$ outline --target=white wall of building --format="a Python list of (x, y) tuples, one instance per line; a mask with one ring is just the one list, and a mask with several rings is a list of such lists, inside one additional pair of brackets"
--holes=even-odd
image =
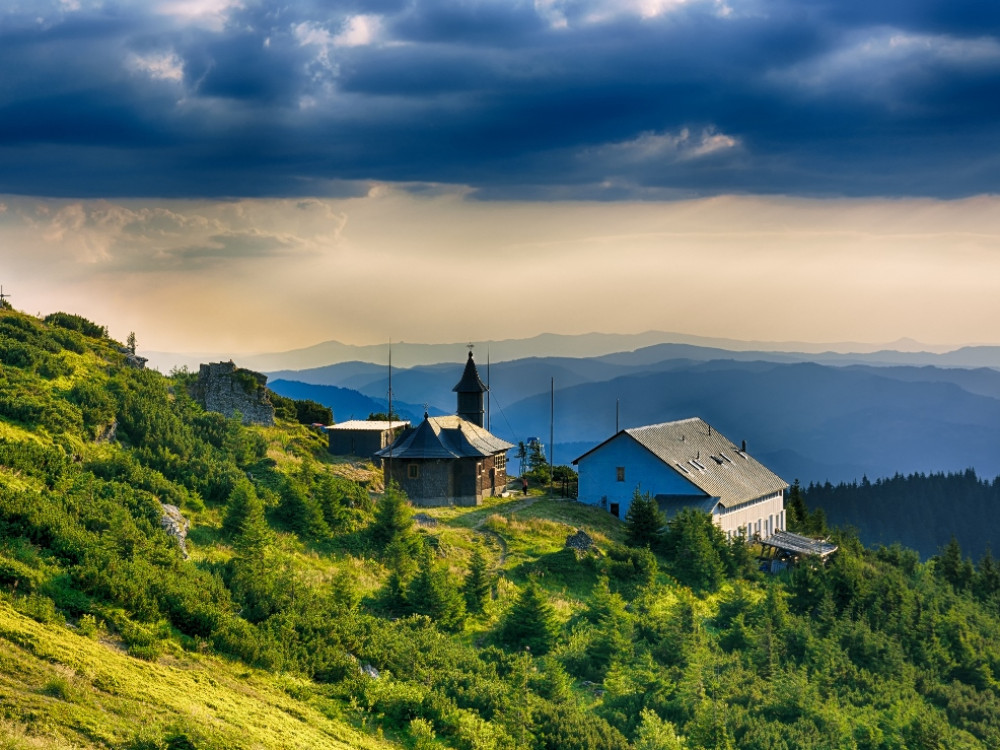
[(755, 537), (766, 538), (776, 531), (785, 529), (785, 517), (783, 492), (779, 492), (771, 496), (728, 509), (718, 507), (712, 518), (728, 537), (736, 537), (743, 529), (749, 541)]

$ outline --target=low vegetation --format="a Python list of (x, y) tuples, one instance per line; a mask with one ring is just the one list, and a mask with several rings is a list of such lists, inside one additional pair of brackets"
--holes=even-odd
[[(840, 550), (827, 567), (811, 560), (775, 578), (757, 573), (751, 546), (727, 542), (704, 516), (685, 512), (665, 524), (650, 499), (638, 496), (624, 525), (597, 509), (538, 493), (493, 499), (480, 508), (415, 509), (372, 468), (327, 456), (322, 436), (299, 421), (313, 421), (314, 407), (283, 404), (276, 428), (247, 427), (201, 408), (190, 396), (191, 376), (133, 369), (102, 327), (62, 312), (41, 320), (3, 309), (0, 328), (0, 748), (80, 748), (385, 747), (474, 749), (847, 748), (990, 748), (1000, 744), (1000, 574), (991, 557), (973, 564), (954, 543), (926, 562), (899, 545), (866, 550), (850, 532), (833, 532)], [(176, 506), (190, 522), (187, 555), (161, 525), (164, 504)], [(799, 492), (788, 512), (799, 528), (823, 531), (823, 516), (807, 509)], [(579, 530), (593, 543), (566, 549), (566, 538)]]

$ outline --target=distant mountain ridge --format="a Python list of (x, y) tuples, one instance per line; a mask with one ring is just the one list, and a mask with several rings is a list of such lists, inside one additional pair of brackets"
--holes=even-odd
[[(737, 353), (679, 345), (664, 345), (594, 358), (547, 357), (500, 362), (489, 367), (491, 386), (488, 409), (493, 432), (514, 443), (536, 435), (545, 442), (550, 430), (550, 388), (555, 387), (555, 462), (566, 463), (613, 434), (617, 426), (623, 428), (701, 415), (734, 440), (748, 439), (753, 453), (789, 481), (849, 481), (904, 472), (962, 471), (973, 466), (983, 477), (1000, 473), (1000, 370), (903, 365), (828, 364), (752, 359), (757, 353)], [(453, 386), (461, 376), (461, 362), (393, 370), (393, 391), (397, 404), (425, 404), (446, 414), (455, 411)], [(388, 387), (388, 369), (354, 362), (288, 374), (289, 378), (320, 380), (384, 403)], [(312, 398), (333, 407), (338, 420), (348, 413), (322, 393), (311, 395), (300, 389), (298, 397)]]
[[(269, 389), (282, 396), (299, 400), (308, 399), (330, 407), (333, 411), (335, 422), (342, 422), (354, 419), (364, 420), (372, 413), (387, 412), (389, 407), (387, 398), (371, 398), (355, 390), (333, 386), (312, 384), (279, 379), (268, 382)], [(392, 406), (393, 411), (402, 419), (415, 424), (423, 418), (424, 408), (416, 405), (394, 400)], [(448, 412), (429, 406), (427, 411), (433, 416), (439, 416)]]
[[(661, 344), (685, 345), (736, 352), (762, 352), (806, 356), (811, 360), (823, 354), (865, 356), (884, 353), (885, 363), (934, 364), (928, 357), (950, 354), (951, 366), (1000, 366), (1000, 346), (969, 346), (927, 345), (907, 338), (887, 343), (841, 342), (831, 343), (747, 341), (659, 331), (648, 331), (635, 334), (590, 333), (586, 334), (560, 334), (544, 333), (533, 337), (475, 342), (477, 358), (484, 361), (489, 357), (494, 362), (544, 356), (593, 357), (633, 351)], [(307, 347), (282, 352), (243, 354), (230, 352), (196, 353), (144, 352), (152, 366), (165, 372), (175, 367), (194, 369), (203, 362), (233, 359), (241, 366), (265, 372), (309, 369), (353, 361), (387, 365), (389, 344), (353, 345), (332, 340)], [(392, 342), (393, 364), (399, 368), (455, 361), (464, 352), (467, 342), (436, 344)], [(899, 354), (912, 359), (896, 359)]]

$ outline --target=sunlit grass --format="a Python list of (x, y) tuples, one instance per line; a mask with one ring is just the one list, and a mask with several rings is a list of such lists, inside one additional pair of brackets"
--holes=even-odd
[(128, 657), (115, 644), (88, 639), (63, 626), (41, 624), (14, 611), (6, 601), (0, 601), (0, 706), (0, 736), (6, 737), (4, 747), (125, 747), (141, 726), (160, 738), (177, 726), (202, 740), (198, 748), (375, 748), (388, 746), (290, 695), (299, 678), (262, 674), (237, 663), (176, 651), (154, 663)]

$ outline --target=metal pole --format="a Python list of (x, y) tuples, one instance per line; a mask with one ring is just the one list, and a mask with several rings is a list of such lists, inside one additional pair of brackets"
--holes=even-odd
[(554, 375), (550, 383), (550, 445), (549, 454), (550, 476), (550, 495), (552, 490), (552, 483), (554, 479)]

